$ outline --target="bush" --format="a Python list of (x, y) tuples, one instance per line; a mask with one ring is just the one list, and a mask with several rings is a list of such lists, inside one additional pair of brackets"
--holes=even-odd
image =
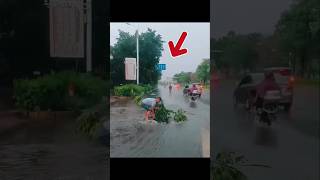
[(114, 89), (114, 94), (117, 96), (131, 96), (129, 97), (139, 96), (152, 90), (152, 87), (149, 85), (143, 85), (129, 84), (125, 84), (127, 85), (120, 86), (116, 86)]
[[(27, 110), (49, 110), (47, 109), (55, 110), (80, 109), (92, 106), (93, 105), (100, 101), (103, 96), (107, 94), (107, 82), (91, 75), (87, 74), (80, 74), (73, 72), (62, 72), (60, 73), (52, 74), (41, 77), (34, 79), (22, 79), (14, 81), (14, 96), (16, 101), (16, 105), (20, 108)], [(75, 93), (73, 97), (68, 96), (68, 89), (70, 84), (74, 84)]]
[(134, 100), (136, 104), (140, 106), (143, 98), (144, 96), (144, 94), (140, 94), (142, 95), (135, 96)]

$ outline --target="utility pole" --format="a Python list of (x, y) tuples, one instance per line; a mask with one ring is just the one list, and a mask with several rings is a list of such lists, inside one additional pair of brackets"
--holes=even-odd
[[(136, 28), (136, 34), (135, 32), (136, 40), (136, 54), (137, 52), (136, 57), (136, 76), (137, 84), (139, 84), (139, 33), (138, 29), (140, 28), (133, 26)], [(128, 25), (132, 26), (134, 25), (129, 24), (131, 23), (125, 23)]]
[(139, 33), (137, 28), (136, 33), (136, 50), (137, 54), (136, 57), (137, 55), (136, 60), (137, 60), (136, 65), (136, 69), (137, 79), (137, 83), (139, 86)]
[(92, 70), (92, 5), (91, 0), (86, 0), (86, 70), (87, 72), (91, 72)]

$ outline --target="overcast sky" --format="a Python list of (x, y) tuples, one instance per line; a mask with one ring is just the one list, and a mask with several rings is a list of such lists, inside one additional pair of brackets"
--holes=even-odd
[[(129, 23), (133, 26), (128, 25), (125, 23), (110, 23), (110, 44), (114, 45), (118, 36), (118, 29), (134, 34), (136, 29), (135, 27), (139, 27), (139, 32), (145, 32), (149, 28), (156, 30), (157, 33), (161, 35), (164, 42), (163, 45), (164, 50), (160, 59), (160, 63), (166, 64), (168, 70), (162, 71), (162, 78), (168, 77), (172, 77), (173, 75), (182, 71), (187, 72), (194, 72), (199, 64), (201, 63), (204, 58), (210, 58), (210, 23)], [(173, 59), (171, 56), (170, 51), (168, 47), (168, 41), (172, 40), (176, 44), (180, 36), (183, 31), (186, 31), (188, 34), (181, 48), (187, 48), (188, 50), (187, 55), (183, 55), (179, 57)]]
[(290, 5), (293, 0), (215, 0), (211, 2), (211, 37), (218, 38), (222, 36), (231, 30), (233, 30), (238, 33), (244, 34), (254, 32), (259, 32), (265, 34), (270, 34), (274, 31), (274, 26), (279, 19), (282, 12), (288, 9)]

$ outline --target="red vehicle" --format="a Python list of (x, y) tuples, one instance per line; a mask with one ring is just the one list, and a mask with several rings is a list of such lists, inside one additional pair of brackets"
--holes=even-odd
[(294, 82), (295, 80), (293, 75), (292, 74), (292, 69), (288, 67), (273, 67), (269, 68), (265, 68), (264, 71), (267, 72), (272, 72), (274, 75), (276, 81), (279, 85), (281, 89), (282, 98), (281, 99), (280, 104), (284, 106), (285, 110), (289, 110), (292, 104), (293, 98), (293, 88)]

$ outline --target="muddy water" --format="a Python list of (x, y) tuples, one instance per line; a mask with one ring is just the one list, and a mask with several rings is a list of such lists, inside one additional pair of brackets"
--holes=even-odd
[[(209, 157), (209, 141), (210, 143), (209, 132), (210, 123), (209, 110), (209, 100), (198, 101), (195, 103), (190, 103), (189, 100), (184, 98), (182, 94), (182, 90), (175, 90), (170, 94), (167, 88), (159, 86), (158, 91), (155, 95), (160, 95), (162, 98), (166, 108), (174, 110), (181, 108), (187, 112), (188, 121), (178, 124), (172, 121), (168, 124), (161, 124), (154, 122), (145, 122), (143, 115), (144, 111), (142, 108), (138, 107), (131, 101), (122, 101), (111, 106), (111, 121), (110, 126), (111, 130), (110, 153), (111, 157)], [(209, 98), (208, 95), (203, 98)]]
[(93, 142), (75, 133), (75, 124), (73, 119), (58, 119), (60, 120), (36, 121), (32, 121), (22, 128), (8, 134), (2, 135), (0, 137), (0, 179), (3, 180), (19, 179), (34, 180), (74, 180), (83, 179), (85, 180), (106, 179), (106, 175), (107, 163), (106, 159), (107, 155), (107, 148), (99, 143)]

